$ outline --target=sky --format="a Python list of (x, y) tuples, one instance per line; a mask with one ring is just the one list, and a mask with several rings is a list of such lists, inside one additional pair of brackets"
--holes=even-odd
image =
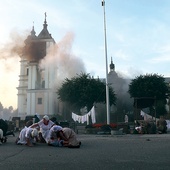
[[(48, 30), (57, 43), (61, 41), (66, 34), (71, 33), (74, 37), (71, 46), (72, 53), (77, 57), (81, 59), (88, 74), (95, 77), (104, 78), (106, 77), (106, 62), (104, 38), (104, 15), (103, 8), (101, 5), (101, 0), (92, 0), (88, 1), (82, 0), (58, 0), (54, 1), (50, 0), (5, 0), (0, 0), (0, 74), (0, 101), (4, 107), (12, 106), (17, 109), (17, 90), (20, 70), (19, 65), (20, 58), (15, 54), (10, 51), (16, 44), (21, 45), (34, 26), (34, 28), (37, 36), (42, 31), (45, 16), (44, 14), (46, 11), (47, 17)], [(165, 77), (170, 77), (170, 70), (169, 72), (170, 61), (170, 0), (105, 0), (106, 33), (107, 45), (107, 54), (108, 66), (111, 61), (111, 56), (115, 67), (115, 71), (121, 76), (132, 79), (142, 74), (152, 74), (156, 73)]]

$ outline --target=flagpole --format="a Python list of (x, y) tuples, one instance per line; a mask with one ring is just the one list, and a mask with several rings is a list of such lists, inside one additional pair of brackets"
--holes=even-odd
[(105, 48), (105, 52), (106, 66), (106, 102), (107, 116), (107, 124), (110, 124), (110, 110), (109, 97), (109, 93), (108, 78), (108, 68), (107, 53), (107, 43), (106, 28), (106, 24), (105, 9), (105, 0), (102, 0), (103, 11), (104, 15), (104, 36)]

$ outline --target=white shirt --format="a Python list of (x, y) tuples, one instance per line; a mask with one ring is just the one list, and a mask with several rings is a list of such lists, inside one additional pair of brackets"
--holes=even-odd
[(47, 141), (47, 139), (46, 139), (48, 136), (49, 131), (54, 124), (54, 122), (53, 122), (50, 120), (49, 119), (48, 125), (45, 125), (43, 121), (44, 120), (42, 120), (38, 122), (39, 128), (40, 126), (40, 131), (42, 134), (43, 138)]
[(25, 126), (21, 131), (19, 135), (19, 141), (16, 143), (21, 144), (26, 144), (27, 143), (27, 139), (28, 137), (31, 141), (32, 140), (31, 135), (31, 133), (33, 129), (34, 128), (30, 128)]

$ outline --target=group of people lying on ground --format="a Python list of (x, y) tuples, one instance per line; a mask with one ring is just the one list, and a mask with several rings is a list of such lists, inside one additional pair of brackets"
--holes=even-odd
[(58, 124), (56, 121), (55, 123), (51, 120), (49, 118), (46, 114), (39, 122), (33, 124), (33, 121), (31, 120), (27, 122), (26, 123), (25, 127), (21, 130), (19, 135), (17, 139), (16, 140), (16, 144), (18, 145), (22, 145), (33, 146), (38, 142), (42, 143), (46, 143), (50, 146), (54, 146), (59, 147), (63, 146), (71, 148), (79, 148), (81, 144), (81, 142), (77, 140), (76, 134), (71, 128), (65, 127), (64, 128), (58, 125)]
[(165, 119), (162, 117), (164, 116), (160, 116), (160, 118), (156, 123), (156, 125), (153, 119), (149, 119), (145, 121), (136, 121), (135, 124), (134, 134), (154, 134), (159, 133), (157, 134), (167, 133), (167, 123)]

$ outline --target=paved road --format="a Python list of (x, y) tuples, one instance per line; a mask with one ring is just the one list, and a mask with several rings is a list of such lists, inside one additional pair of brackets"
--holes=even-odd
[(82, 142), (81, 148), (77, 149), (53, 147), (38, 143), (36, 147), (31, 147), (15, 145), (14, 142), (16, 137), (10, 136), (9, 135), (7, 143), (0, 146), (0, 170), (55, 170), (114, 170), (170, 170), (170, 134), (162, 134), (160, 135), (123, 135), (119, 136), (103, 135), (78, 135), (78, 137)]

